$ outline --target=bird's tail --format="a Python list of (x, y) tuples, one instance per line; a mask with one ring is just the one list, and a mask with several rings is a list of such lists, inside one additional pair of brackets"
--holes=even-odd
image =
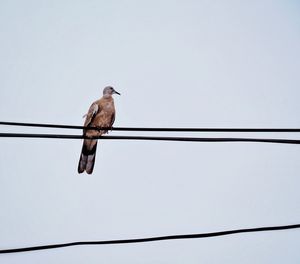
[(91, 174), (93, 171), (94, 166), (95, 162), (96, 153), (97, 145), (97, 140), (85, 139), (83, 143), (82, 149), (79, 161), (78, 168), (78, 173), (81, 173), (85, 171), (89, 174)]

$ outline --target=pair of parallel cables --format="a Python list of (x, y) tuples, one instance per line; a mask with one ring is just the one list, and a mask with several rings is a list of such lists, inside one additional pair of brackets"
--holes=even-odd
[[(128, 131), (151, 132), (207, 132), (238, 133), (278, 133), (300, 133), (300, 128), (164, 128), (126, 127), (114, 127), (104, 128), (88, 127), (68, 125), (45, 124), (31, 123), (9, 122), (5, 122), (1, 121), (0, 125), (13, 126), (48, 128), (71, 129), (91, 129), (95, 130), (104, 129), (116, 131)], [(164, 141), (173, 141), (196, 142), (248, 142), (267, 143), (290, 144), (300, 144), (300, 140), (296, 139), (270, 138), (247, 138), (225, 137), (185, 137), (163, 136), (106, 136), (94, 137), (92, 139), (111, 140), (131, 140)], [(21, 133), (0, 133), (0, 137), (27, 138), (43, 138), (66, 139), (79, 139), (88, 138), (83, 135), (57, 134), (43, 134)]]

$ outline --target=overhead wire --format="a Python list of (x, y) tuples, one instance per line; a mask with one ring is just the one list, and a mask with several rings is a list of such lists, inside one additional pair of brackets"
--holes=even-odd
[[(215, 128), (203, 127), (198, 128), (184, 127), (186, 128), (180, 127), (174, 128), (168, 127), (107, 127), (102, 129), (121, 131), (138, 131), (161, 132), (256, 132), (254, 133), (261, 132), (265, 132), (292, 133), (296, 133), (300, 132), (300, 128)], [(37, 123), (30, 123), (12, 122), (0, 121), (0, 125), (13, 126), (36, 127), (50, 128), (73, 129), (79, 129), (94, 130), (100, 128), (94, 127), (89, 127), (70, 125), (47, 124)]]
[(65, 243), (54, 244), (50, 244), (38, 246), (25, 247), (17, 248), (4, 249), (0, 249), (0, 254), (16, 253), (42, 250), (58, 248), (75, 246), (92, 245), (109, 245), (122, 244), (139, 243), (159, 241), (170, 240), (190, 239), (214, 237), (223, 236), (241, 233), (259, 232), (284, 230), (300, 228), (300, 224), (293, 224), (295, 225), (274, 226), (251, 228), (240, 229), (221, 231), (206, 233), (192, 234), (174, 235), (151, 237), (142, 238), (124, 239), (111, 240), (89, 241), (81, 241)]
[(265, 138), (211, 138), (189, 137), (169, 137), (147, 136), (97, 136), (89, 137), (85, 135), (77, 135), (55, 134), (41, 134), (19, 133), (0, 133), (0, 138), (46, 138), (51, 139), (49, 138), (58, 139), (88, 139), (111, 140), (132, 140), (155, 141), (170, 141), (193, 142), (247, 142), (266, 143), (289, 144), (300, 144), (300, 140), (294, 139), (281, 139), (271, 138), (273, 139)]

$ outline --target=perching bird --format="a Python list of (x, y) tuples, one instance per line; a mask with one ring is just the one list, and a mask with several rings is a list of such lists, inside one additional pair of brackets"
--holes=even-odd
[[(108, 86), (103, 89), (103, 97), (93, 103), (90, 107), (85, 119), (84, 126), (89, 127), (109, 128), (113, 125), (115, 118), (115, 112), (114, 101), (112, 95), (115, 94), (121, 95), (112, 87)], [(97, 139), (84, 139), (82, 149), (78, 166), (78, 173), (81, 173), (85, 171), (90, 175), (93, 171), (95, 161), (97, 145)], [(89, 130), (83, 129), (83, 135), (89, 137), (100, 136), (104, 134), (108, 133), (108, 130)]]

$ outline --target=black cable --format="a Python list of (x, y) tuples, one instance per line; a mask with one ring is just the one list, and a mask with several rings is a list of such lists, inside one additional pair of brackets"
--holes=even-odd
[[(158, 128), (130, 127), (114, 127), (110, 128), (102, 128), (105, 129), (119, 131), (146, 131), (159, 132), (157, 131), (164, 132), (300, 132), (300, 128)], [(44, 124), (32, 123), (8, 122), (0, 122), (0, 125), (18, 126), (35, 127), (53, 128), (72, 129), (97, 129), (99, 128), (91, 127), (78, 126), (68, 125)]]
[(15, 133), (0, 133), (0, 138), (30, 138), (44, 138), (67, 139), (89, 139), (112, 140), (136, 140), (159, 141), (171, 141), (194, 142), (248, 142), (267, 143), (290, 144), (300, 144), (300, 140), (292, 139), (276, 139), (254, 138), (209, 138), (187, 137), (164, 137), (142, 136), (107, 136), (89, 137), (81, 135), (75, 135), (53, 134), (37, 134)]
[(20, 248), (4, 249), (0, 250), (0, 254), (14, 253), (31, 251), (44, 250), (49, 249), (66, 247), (84, 245), (108, 245), (119, 244), (140, 243), (166, 240), (190, 239), (222, 236), (240, 233), (261, 232), (270, 231), (274, 231), (292, 229), (300, 228), (300, 224), (293, 225), (277, 226), (267, 227), (251, 228), (222, 231), (216, 232), (195, 234), (175, 235), (164, 236), (143, 238), (127, 239), (110, 240), (98, 241), (84, 241), (65, 243), (44, 245), (40, 246), (26, 247)]

